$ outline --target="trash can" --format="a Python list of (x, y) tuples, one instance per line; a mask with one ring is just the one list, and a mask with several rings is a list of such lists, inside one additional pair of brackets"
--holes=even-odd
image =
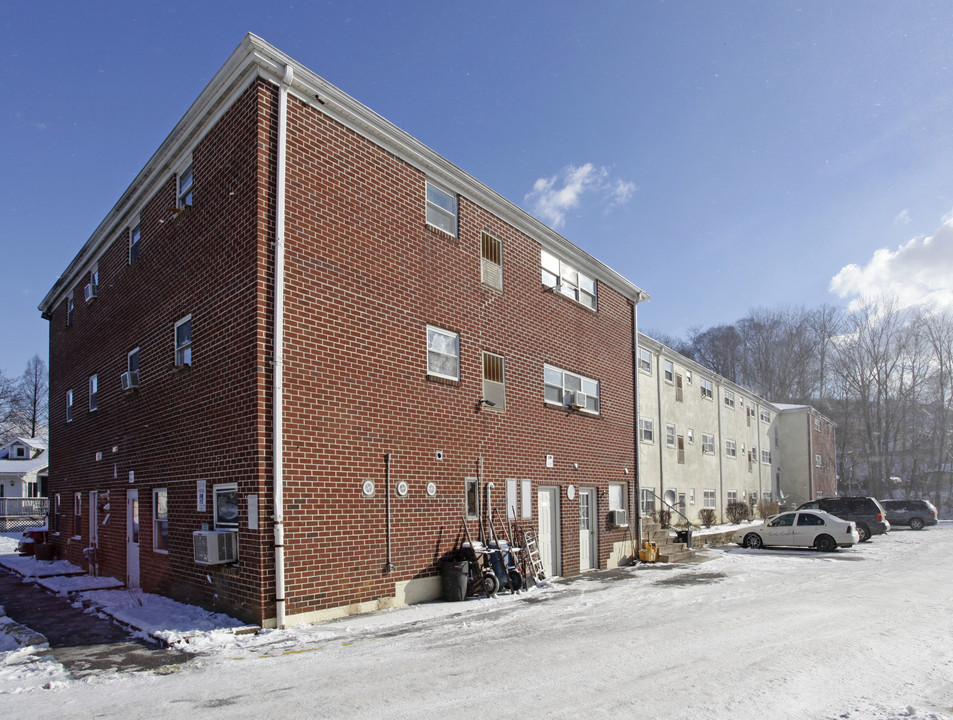
[(693, 532), (691, 527), (687, 528), (676, 531), (676, 536), (677, 542), (686, 544), (686, 549), (692, 549), (692, 534)]
[(440, 561), (442, 596), (444, 601), (463, 601), (466, 596), (468, 583), (469, 565), (468, 560), (458, 560), (450, 559)]

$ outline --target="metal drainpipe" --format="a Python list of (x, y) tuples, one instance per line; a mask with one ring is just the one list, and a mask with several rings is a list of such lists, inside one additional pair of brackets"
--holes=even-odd
[[(633, 509), (633, 517), (635, 528), (635, 536), (641, 544), (641, 507), (640, 496), (641, 486), (640, 438), (639, 417), (639, 345), (637, 300), (632, 307), (633, 339), (633, 368), (634, 416), (633, 420), (634, 438), (634, 465), (635, 481), (633, 487), (634, 493), (631, 502)], [(636, 546), (633, 550), (634, 557), (638, 557)]]
[(391, 453), (386, 453), (384, 457), (385, 461), (385, 506), (386, 528), (386, 556), (384, 569), (384, 573), (387, 574), (393, 571), (394, 567), (392, 563), (391, 544), (392, 527), (391, 526), (392, 515), (391, 508), (391, 488), (390, 484), (391, 476)]
[(285, 257), (284, 252), (287, 132), (287, 99), (290, 85), (293, 80), (293, 68), (287, 64), (279, 93), (276, 180), (274, 312), (273, 414), (273, 472), (275, 563), (276, 623), (278, 628), (285, 628), (285, 577), (283, 505), (283, 326)]
[(809, 411), (807, 418), (808, 445), (809, 451), (808, 456), (809, 478), (809, 501), (814, 500), (816, 496), (814, 472), (815, 468), (815, 461), (813, 449), (812, 419), (812, 413)]

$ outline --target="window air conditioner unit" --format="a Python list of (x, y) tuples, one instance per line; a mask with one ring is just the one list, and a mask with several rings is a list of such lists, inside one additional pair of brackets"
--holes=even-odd
[(90, 283), (85, 285), (84, 290), (84, 294), (85, 300), (87, 303), (98, 296), (98, 285), (96, 284)]
[(584, 392), (575, 391), (571, 393), (571, 400), (570, 404), (573, 409), (585, 409), (587, 405), (587, 396)]
[(609, 524), (616, 527), (627, 527), (628, 525), (627, 511), (623, 509), (619, 510), (613, 510), (609, 512)]
[(123, 373), (121, 377), (122, 390), (127, 391), (139, 388), (139, 375), (138, 371), (128, 371), (130, 372)]
[(210, 565), (236, 562), (238, 558), (237, 553), (237, 544), (238, 532), (233, 530), (217, 530), (213, 531), (197, 531), (193, 532), (194, 562), (201, 565)]

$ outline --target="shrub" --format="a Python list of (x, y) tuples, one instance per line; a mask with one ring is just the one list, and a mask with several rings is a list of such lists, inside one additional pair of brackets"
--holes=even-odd
[(765, 519), (779, 513), (779, 503), (770, 501), (761, 501), (758, 506), (758, 513), (760, 518)]
[(734, 523), (740, 523), (747, 519), (749, 515), (749, 509), (747, 503), (734, 501), (729, 503), (726, 508), (726, 512), (729, 522)]
[(700, 521), (706, 528), (710, 528), (715, 524), (716, 516), (715, 510), (711, 508), (705, 508), (699, 511), (699, 517)]
[(670, 527), (672, 514), (670, 510), (660, 509), (652, 513), (653, 520), (659, 523), (661, 528), (666, 528)]

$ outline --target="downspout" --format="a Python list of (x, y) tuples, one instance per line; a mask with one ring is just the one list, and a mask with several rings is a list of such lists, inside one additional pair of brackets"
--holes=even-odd
[(274, 311), (273, 414), (273, 472), (275, 559), (276, 626), (280, 629), (285, 627), (285, 574), (283, 508), (283, 328), (285, 256), (284, 249), (287, 134), (287, 101), (290, 85), (293, 79), (293, 68), (287, 64), (279, 93), (276, 180)]
[(723, 432), (724, 393), (725, 391), (723, 386), (720, 382), (718, 385), (718, 393), (715, 399), (717, 406), (718, 445), (716, 448), (719, 461), (718, 465), (719, 471), (719, 486), (718, 497), (716, 501), (716, 508), (721, 508), (722, 512), (719, 522), (724, 522), (724, 511), (725, 507), (723, 502), (724, 494), (724, 468), (726, 448)]
[(663, 511), (665, 487), (665, 444), (666, 440), (663, 440), (663, 432), (667, 440), (667, 433), (665, 430), (665, 419), (662, 400), (663, 368), (662, 352), (661, 348), (655, 358), (656, 362), (653, 374), (656, 380), (657, 402), (659, 425), (657, 432), (658, 443), (657, 441), (659, 464), (659, 484), (658, 497), (660, 501), (659, 511)]
[(815, 459), (813, 449), (812, 415), (809, 411), (807, 418), (808, 448), (809, 486), (809, 493), (808, 502), (816, 499), (814, 472), (815, 468)]
[[(641, 545), (641, 504), (640, 500), (641, 490), (641, 465), (640, 458), (641, 452), (639, 418), (640, 414), (639, 399), (639, 371), (638, 312), (637, 308), (641, 295), (631, 307), (632, 309), (633, 343), (632, 361), (634, 406), (633, 411), (634, 449), (634, 470), (635, 478), (633, 486), (633, 496), (630, 500), (633, 509), (632, 516), (634, 522), (635, 536)], [(633, 547), (633, 557), (637, 558), (638, 547)]]
[(386, 554), (385, 565), (383, 570), (384, 574), (388, 574), (394, 570), (391, 545), (392, 534), (391, 487), (391, 453), (386, 453), (384, 457), (385, 461), (385, 495), (386, 531)]

